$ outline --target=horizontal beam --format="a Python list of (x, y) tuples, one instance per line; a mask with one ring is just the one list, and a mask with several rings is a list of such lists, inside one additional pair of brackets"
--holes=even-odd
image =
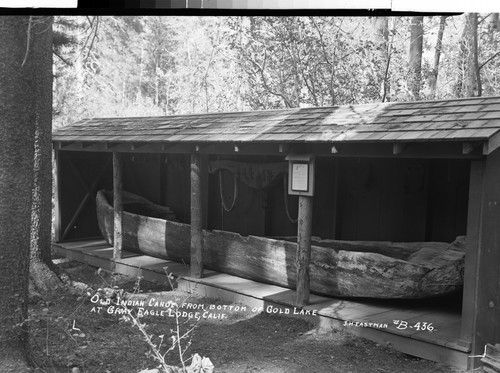
[(339, 143), (333, 144), (334, 151), (331, 144), (306, 144), (303, 150), (306, 153), (314, 154), (318, 156), (343, 157), (380, 158), (409, 158), (432, 159), (479, 159), (483, 157), (480, 146), (476, 148), (464, 155), (461, 142), (413, 142), (404, 143), (404, 146), (395, 146), (395, 143), (385, 142), (380, 142), (376, 143)]
[(464, 143), (460, 141), (446, 142), (405, 142), (403, 146), (393, 142), (347, 143), (296, 143), (292, 144), (274, 143), (153, 143), (109, 143), (99, 142), (85, 143), (82, 147), (82, 142), (54, 142), (55, 150), (74, 151), (107, 152), (142, 153), (183, 154), (194, 153), (220, 155), (283, 155), (289, 153), (303, 153), (314, 154), (318, 156), (383, 158), (387, 157), (410, 158), (420, 158), (479, 159), (483, 157), (484, 148), (479, 145), (483, 143)]
[(200, 144), (186, 143), (119, 143), (89, 142), (82, 146), (82, 142), (54, 142), (54, 148), (57, 150), (99, 152), (121, 152), (144, 153), (183, 154), (197, 153), (202, 154), (218, 154), (225, 155), (229, 154), (254, 155), (282, 155), (286, 152), (290, 152), (300, 148), (301, 144), (286, 144), (268, 143), (264, 144), (246, 143), (204, 143)]
[(490, 137), (488, 141), (484, 142), (483, 149), (483, 154), (486, 155), (490, 154), (498, 148), (500, 147), (500, 132), (498, 132), (491, 137)]

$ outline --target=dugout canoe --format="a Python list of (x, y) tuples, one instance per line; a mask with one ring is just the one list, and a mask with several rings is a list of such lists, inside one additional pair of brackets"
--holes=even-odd
[[(311, 251), (310, 274), (310, 290), (317, 294), (339, 297), (356, 297), (386, 299), (418, 299), (449, 294), (460, 290), (463, 284), (465, 237), (458, 237), (453, 243), (431, 242), (418, 242), (406, 243), (326, 240), (313, 240)], [(203, 230), (204, 266), (209, 269), (262, 282), (295, 289), (296, 283), (296, 244), (285, 237), (281, 239), (252, 236), (242, 236), (236, 233), (214, 230)], [(139, 196), (123, 192), (123, 248), (129, 251), (175, 261), (189, 263), (190, 257), (190, 225), (174, 221), (174, 215), (168, 208), (157, 205)], [(100, 229), (107, 242), (112, 245), (113, 237), (113, 220), (112, 193), (101, 190), (97, 194), (97, 216)]]

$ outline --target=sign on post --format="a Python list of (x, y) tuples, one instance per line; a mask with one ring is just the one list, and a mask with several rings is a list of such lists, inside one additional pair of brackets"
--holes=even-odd
[(314, 155), (291, 154), (286, 157), (289, 162), (288, 187), (288, 193), (291, 195), (298, 195), (313, 196), (314, 190)]

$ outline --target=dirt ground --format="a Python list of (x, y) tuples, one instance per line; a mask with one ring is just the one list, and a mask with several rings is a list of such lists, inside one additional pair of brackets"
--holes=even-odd
[[(74, 280), (87, 284), (92, 288), (89, 293), (80, 295), (64, 290), (51, 295), (31, 305), (29, 322), (33, 357), (38, 367), (36, 372), (125, 373), (136, 373), (143, 369), (157, 367), (158, 363), (153, 357), (151, 343), (163, 355), (171, 345), (179, 327), (179, 335), (188, 334), (180, 340), (185, 364), (189, 366), (191, 356), (196, 353), (209, 358), (215, 367), (214, 372), (267, 372), (272, 373), (319, 372), (372, 372), (451, 373), (460, 371), (443, 365), (409, 356), (341, 331), (315, 329), (314, 323), (291, 317), (273, 315), (216, 300), (189, 297), (183, 293), (169, 290), (168, 284), (153, 284), (119, 275), (100, 272), (95, 268), (73, 262), (61, 263)], [(114, 302), (117, 296), (122, 296), (119, 300), (129, 301), (127, 307), (134, 316), (142, 308), (142, 317), (138, 319), (145, 334), (127, 316), (123, 308), (113, 307), (113, 303), (106, 305), (107, 299)], [(174, 349), (166, 354), (166, 361), (171, 365), (181, 365), (177, 344)], [(127, 300), (121, 294), (121, 288), (136, 295)], [(144, 338), (146, 334), (151, 341), (150, 345)], [(174, 312), (179, 312), (178, 324)], [(141, 308), (140, 300), (145, 302)]]

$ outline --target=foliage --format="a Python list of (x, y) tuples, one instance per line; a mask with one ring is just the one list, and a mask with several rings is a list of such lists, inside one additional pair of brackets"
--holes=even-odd
[[(56, 75), (54, 109), (56, 127), (86, 117), (170, 115), (200, 112), (216, 112), (310, 106), (325, 106), (415, 99), (409, 88), (410, 17), (356, 18), (334, 17), (184, 17), (107, 16), (103, 17), (57, 17), (56, 22)], [(423, 17), (424, 30), (420, 92), (420, 99), (451, 98), (457, 96), (457, 82), (461, 81), (460, 62), (464, 55), (463, 44), (468, 31), (464, 31), (467, 15), (446, 17), (441, 46), (436, 42), (442, 17)], [(498, 50), (499, 34), (495, 15), (481, 14), (477, 16), (478, 56), (483, 95), (499, 94), (500, 59)], [(439, 47), (439, 63), (435, 69), (436, 47)], [(472, 94), (479, 94), (477, 79)]]
[[(146, 356), (151, 358), (159, 364), (159, 368), (163, 371), (155, 370), (159, 373), (212, 373), (214, 367), (209, 358), (202, 358), (197, 354), (193, 355), (191, 364), (187, 366), (185, 355), (191, 344), (191, 335), (197, 324), (192, 325), (183, 330), (182, 325), (180, 318), (180, 304), (185, 303), (189, 298), (188, 294), (181, 302), (172, 302), (172, 309), (175, 316), (175, 327), (170, 330), (171, 336), (167, 339), (164, 334), (159, 335), (155, 335), (151, 333), (147, 324), (136, 310), (127, 306), (127, 301), (131, 301), (131, 296), (140, 292), (140, 285), (142, 277), (138, 277), (134, 286), (133, 292), (129, 293), (125, 290), (107, 283), (108, 287), (104, 289), (100, 288), (95, 292), (87, 291), (88, 297), (95, 297), (108, 300), (110, 305), (122, 311), (121, 321), (127, 323), (138, 329), (149, 348)], [(179, 360), (182, 366), (178, 367), (169, 364), (167, 358), (171, 352), (177, 352)], [(173, 289), (175, 280), (173, 275), (167, 272), (167, 266), (164, 270), (171, 289)], [(98, 269), (97, 274), (100, 275), (102, 269)], [(106, 283), (106, 280), (101, 275), (101, 279)], [(148, 372), (153, 373), (152, 371), (148, 370), (140, 372)]]
[[(160, 371), (181, 373), (184, 365), (186, 373), (198, 373), (202, 366), (206, 369), (203, 373), (210, 373), (209, 359), (200, 357), (196, 353), (190, 358), (178, 354), (180, 346), (184, 355), (191, 342), (191, 333), (196, 332), (199, 323), (174, 317), (161, 318), (150, 316), (138, 316), (136, 307), (127, 305), (126, 301), (136, 297), (143, 299), (149, 297), (164, 297), (165, 301), (174, 305), (192, 301), (188, 296), (179, 292), (171, 291), (172, 284), (156, 284), (143, 281), (140, 277), (135, 280), (121, 275), (109, 273), (83, 264), (64, 260), (61, 264), (75, 280), (81, 280), (85, 282), (76, 282), (73, 287), (64, 287), (46, 295), (45, 299), (30, 305), (30, 317), (24, 321), (23, 325), (29, 325), (34, 364), (42, 372), (78, 371), (123, 372), (141, 372), (148, 365), (160, 365), (164, 368)], [(91, 300), (96, 294), (100, 298), (99, 303)], [(98, 306), (102, 306), (98, 313), (92, 310)], [(167, 358), (172, 365), (167, 364)]]

